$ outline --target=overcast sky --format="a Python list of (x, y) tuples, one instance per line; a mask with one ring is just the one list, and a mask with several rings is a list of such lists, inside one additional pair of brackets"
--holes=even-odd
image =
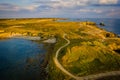
[(14, 18), (33, 17), (58, 17), (75, 18), (120, 18), (120, 0), (0, 0), (0, 18), (12, 18), (16, 17)]

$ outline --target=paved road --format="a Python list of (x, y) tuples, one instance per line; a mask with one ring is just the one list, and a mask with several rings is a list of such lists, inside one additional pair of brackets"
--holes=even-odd
[(102, 73), (91, 75), (80, 77), (74, 75), (68, 71), (59, 63), (58, 58), (58, 57), (60, 50), (64, 48), (70, 44), (70, 42), (65, 36), (67, 35), (65, 34), (64, 33), (63, 37), (67, 42), (67, 43), (59, 48), (56, 52), (56, 54), (54, 58), (53, 57), (55, 65), (63, 72), (73, 78), (77, 80), (93, 80), (98, 79), (104, 77), (111, 76), (120, 75), (120, 71), (114, 71), (103, 73)]

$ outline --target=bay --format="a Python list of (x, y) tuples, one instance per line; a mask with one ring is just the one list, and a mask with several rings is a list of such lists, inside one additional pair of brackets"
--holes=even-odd
[(41, 43), (39, 44), (33, 41), (22, 39), (8, 39), (4, 40), (0, 40), (0, 80), (39, 80), (41, 78), (41, 74), (40, 74), (42, 70), (40, 67), (40, 66), (42, 63), (45, 57), (45, 54), (47, 50), (46, 49), (45, 47), (44, 49), (44, 44)]

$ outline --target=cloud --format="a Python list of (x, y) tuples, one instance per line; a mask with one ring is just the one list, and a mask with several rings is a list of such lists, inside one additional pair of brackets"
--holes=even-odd
[(2, 3), (1, 5), (0, 3), (0, 10), (5, 11), (18, 11), (25, 10), (32, 11), (36, 10), (36, 8), (40, 5), (34, 5), (24, 6), (20, 6), (6, 3)]
[(89, 13), (102, 13), (104, 11), (100, 9), (83, 9), (85, 8), (78, 10), (78, 12), (79, 12), (82, 13), (80, 12)]
[[(34, 16), (51, 17), (49, 16), (54, 17), (55, 15), (55, 17), (59, 16), (58, 17), (62, 16), (60, 17), (80, 17), (84, 16), (89, 17), (99, 16), (104, 17), (110, 17), (115, 16), (113, 17), (120, 15), (117, 11), (117, 9), (120, 5), (120, 0), (33, 0), (29, 2), (28, 1), (30, 0), (25, 0), (25, 1), (24, 5), (22, 7), (22, 3), (24, 2), (24, 0), (21, 1), (23, 1), (19, 6), (18, 2), (16, 5), (16, 3), (10, 4), (12, 3), (1, 3), (0, 6), (0, 17), (1, 15), (1, 14), (5, 16), (5, 15), (9, 16), (11, 15), (16, 16), (14, 15), (18, 16), (20, 15), (25, 16), (29, 16), (27, 17), (31, 16), (36, 17)], [(112, 9), (113, 11), (110, 10)], [(26, 6), (25, 4), (26, 2)]]
[(19, 7), (18, 6), (6, 3), (2, 3), (1, 5), (0, 3), (0, 10), (7, 11), (18, 11), (19, 9)]
[[(61, 11), (65, 10), (69, 11), (67, 10), (71, 10), (75, 11), (81, 9), (83, 7), (88, 7), (92, 6), (96, 7), (107, 6), (105, 7), (110, 6), (120, 6), (119, 3), (118, 5), (119, 0), (43, 0), (45, 1), (41, 0), (38, 0), (33, 3), (38, 4), (39, 4), (39, 7), (37, 9), (39, 10), (44, 9), (42, 11), (49, 9), (51, 10), (52, 9), (57, 10), (61, 10)], [(92, 11), (94, 12), (98, 12), (99, 13), (102, 11), (95, 10), (97, 11)], [(86, 10), (82, 11), (85, 12), (85, 11)]]
[(102, 4), (117, 4), (118, 0), (99, 0), (99, 3)]
[(38, 5), (31, 5), (29, 6), (21, 7), (21, 9), (25, 9), (30, 11), (34, 11), (40, 6)]
[(38, 1), (34, 1), (33, 3), (45, 4), (49, 3), (47, 4), (58, 3), (59, 3), (60, 0), (36, 0)]
[(114, 17), (118, 17), (116, 18), (120, 17), (120, 8), (111, 8), (107, 13), (106, 15)]
[(81, 6), (91, 6), (96, 4), (101, 5), (105, 4), (104, 5), (112, 4), (116, 4), (120, 1), (118, 0), (43, 0), (45, 1), (41, 0), (35, 1), (36, 4), (45, 4), (50, 5), (54, 7), (60, 7), (61, 6), (66, 8), (67, 7)]

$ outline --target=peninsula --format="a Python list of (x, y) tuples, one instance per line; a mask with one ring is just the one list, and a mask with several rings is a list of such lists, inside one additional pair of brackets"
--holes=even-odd
[[(51, 53), (49, 57), (48, 64), (47, 69), (48, 67), (48, 71), (49, 79), (47, 80), (75, 80), (73, 79), (81, 80), (86, 78), (87, 79), (96, 79), (108, 76), (114, 76), (118, 75), (120, 76), (120, 38), (115, 34), (111, 32), (109, 32), (101, 28), (97, 27), (96, 23), (90, 21), (76, 22), (73, 21), (69, 22), (59, 21), (61, 20), (65, 20), (61, 18), (36, 18), (26, 19), (22, 18), (24, 19), (0, 19), (0, 39), (19, 38), (23, 38), (33, 40), (39, 40), (45, 42), (51, 42), (51, 44), (54, 44), (54, 48)], [(89, 77), (93, 76), (92, 77), (92, 78)], [(96, 74), (101, 74), (99, 75)]]

